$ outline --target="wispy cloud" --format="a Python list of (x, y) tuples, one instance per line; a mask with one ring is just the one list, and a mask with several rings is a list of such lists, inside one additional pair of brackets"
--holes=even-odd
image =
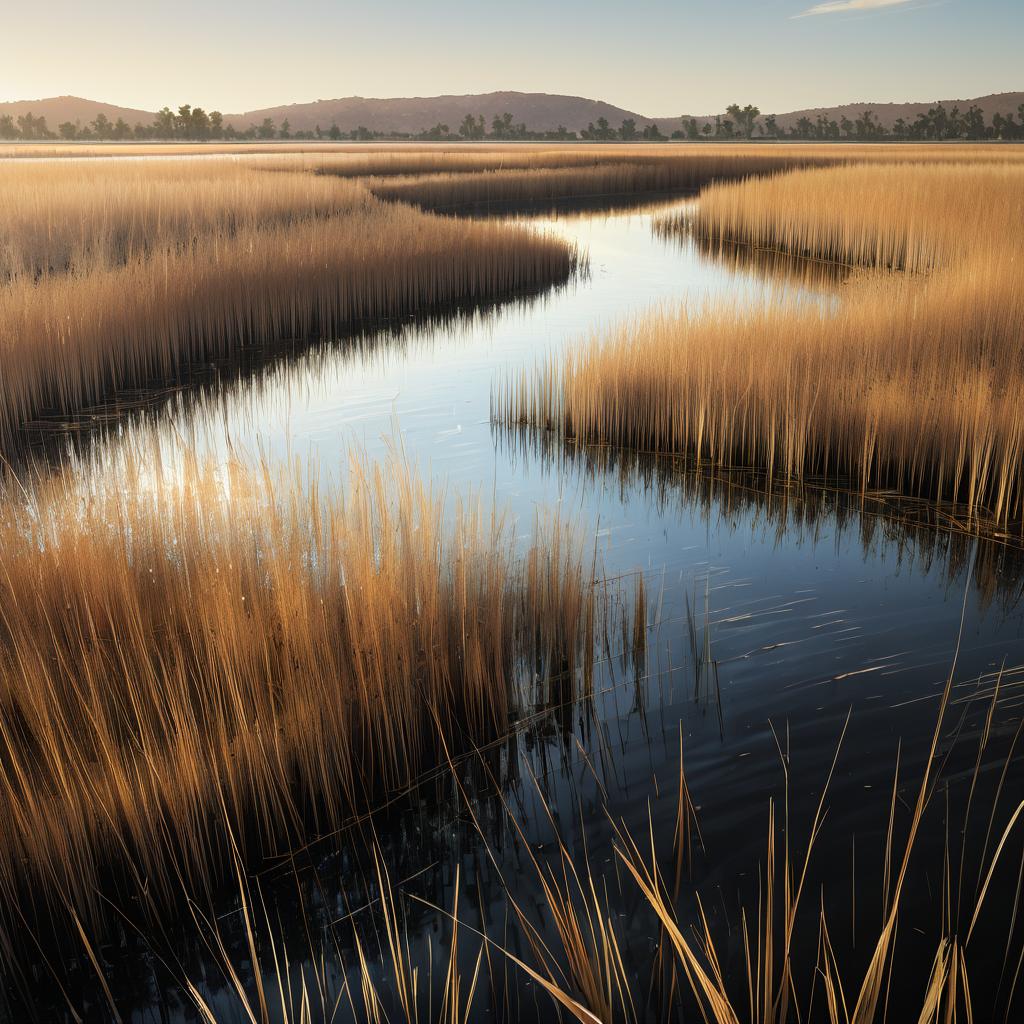
[(887, 7), (902, 6), (912, 2), (912, 0), (828, 0), (828, 2), (818, 3), (794, 17), (800, 18), (804, 17), (854, 11), (874, 10)]

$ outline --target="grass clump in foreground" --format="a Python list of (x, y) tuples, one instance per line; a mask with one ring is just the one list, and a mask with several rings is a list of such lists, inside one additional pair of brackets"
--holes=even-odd
[(541, 530), (528, 552), (514, 555), (514, 538), (499, 516), (467, 503), (451, 509), (406, 467), (353, 464), (345, 491), (324, 490), (312, 476), (233, 463), (221, 472), (185, 460), (181, 468), (150, 473), (136, 457), (125, 459), (117, 484), (84, 495), (68, 477), (38, 486), (27, 501), (13, 489), (3, 494), (0, 546), (0, 884), (9, 913), (42, 902), (66, 906), (85, 919), (100, 903), (107, 866), (130, 894), (159, 905), (183, 879), (191, 892), (213, 884), (233, 844), (258, 856), (269, 854), (366, 804), (369, 799), (407, 785), (437, 755), (439, 733), (453, 749), (500, 734), (537, 685), (556, 695), (575, 685), (592, 648), (593, 594), (577, 545), (558, 524)]
[(1024, 167), (1018, 164), (946, 165), (939, 163), (812, 170), (712, 187), (703, 192), (692, 225), (675, 224), (730, 246), (739, 242), (803, 256), (875, 268), (854, 274), (841, 288), (837, 303), (778, 298), (763, 308), (718, 307), (655, 311), (499, 387), (492, 406), (499, 420), (556, 430), (580, 443), (614, 443), (642, 450), (686, 454), (718, 464), (756, 467), (781, 480), (825, 479), (861, 490), (890, 487), (912, 497), (958, 502), (965, 525), (1005, 531), (1024, 519), (1024, 353), (1019, 342), (1024, 321), (1024, 248)]
[[(779, 752), (785, 787), (781, 799), (768, 803), (765, 857), (760, 865), (739, 864), (735, 894), (716, 873), (695, 881), (692, 860), (714, 862), (719, 852), (694, 801), (680, 733), (678, 791), (666, 793), (676, 823), (670, 844), (659, 841), (654, 822), (667, 820), (649, 807), (650, 835), (632, 835), (606, 802), (596, 811), (612, 823), (610, 862), (588, 848), (584, 800), (571, 810), (547, 804), (545, 781), (531, 775), (546, 843), (536, 842), (536, 824), (523, 819), (524, 792), (511, 797), (496, 793), (515, 852), (491, 845), (457, 771), (453, 780), (500, 880), (509, 911), (503, 923), (481, 905), (479, 918), (472, 910), (479, 882), (453, 868), (452, 906), (446, 909), (403, 889), (378, 851), (374, 855), (367, 920), (351, 941), (354, 955), (347, 965), (331, 926), (323, 930), (332, 951), (293, 958), (276, 932), (258, 885), (239, 875), (241, 925), (230, 943), (215, 922), (197, 922), (224, 974), (224, 986), (200, 989), (198, 977), (184, 984), (202, 1020), (215, 1024), (227, 1001), (250, 1020), (468, 1021), (481, 1012), (502, 1019), (543, 1019), (547, 999), (552, 1018), (595, 1024), (693, 1019), (712, 1024), (871, 1024), (884, 1020), (928, 1023), (1015, 1020), (1022, 998), (1018, 900), (999, 906), (994, 887), (1020, 885), (1020, 834), (1024, 811), (1013, 773), (1023, 728), (1007, 729), (996, 720), (1005, 682), (999, 672), (970, 729), (955, 711), (953, 663), (927, 749), (911, 755), (921, 770), (906, 770), (907, 753), (893, 740), (895, 759), (891, 791), (878, 802), (877, 847), (866, 851), (858, 834), (855, 874), (848, 887), (841, 868), (821, 874), (823, 847), (835, 849), (828, 818), (849, 757), (842, 745), (852, 722), (847, 718), (830, 766), (801, 822), (790, 804), (796, 773), (787, 739)], [(447, 948), (447, 961), (417, 958), (410, 934), (434, 933), (424, 910), (449, 921), (438, 949)], [(849, 909), (852, 936), (835, 924)], [(836, 889), (849, 894), (850, 906), (837, 905)], [(244, 948), (251, 970), (229, 949)], [(602, 779), (588, 760), (600, 795)], [(868, 864), (868, 884), (855, 876)]]
[(567, 242), (520, 227), (459, 223), (377, 200), (358, 184), (306, 173), (270, 173), (242, 165), (221, 166), (205, 161), (142, 164), (128, 161), (118, 166), (0, 167), (12, 208), (25, 210), (0, 229), (0, 444), (8, 442), (20, 426), (44, 413), (66, 414), (96, 403), (115, 390), (165, 379), (187, 364), (226, 355), (245, 344), (328, 337), (364, 318), (396, 317), (508, 297), (567, 280), (577, 265), (577, 253)]

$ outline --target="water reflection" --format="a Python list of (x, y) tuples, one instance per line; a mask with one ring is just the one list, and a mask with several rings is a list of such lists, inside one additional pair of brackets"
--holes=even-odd
[[(145, 388), (119, 390), (97, 406), (82, 408), (76, 415), (43, 415), (21, 428), (21, 444), (4, 454), (9, 467), (35, 470), (68, 462), (83, 464), (82, 472), (96, 473), (107, 452), (125, 439), (163, 433), (169, 422), (187, 425), (190, 432), (204, 432), (204, 425), (220, 423), (235, 409), (251, 410), (250, 426), (276, 404), (281, 395), (311, 387), (327, 392), (334, 363), (358, 363), (369, 370), (402, 363), (416, 347), (428, 348), (444, 338), (453, 344), (466, 344), (494, 318), (510, 315), (530, 316), (531, 307), (548, 302), (569, 284), (559, 284), (489, 302), (467, 304), (398, 319), (385, 317), (360, 321), (347, 335), (334, 339), (305, 339), (246, 346), (225, 357), (185, 368), (172, 378), (151, 381)], [(589, 272), (584, 265), (574, 276), (584, 280)]]
[(636, 452), (605, 445), (585, 445), (561, 439), (555, 432), (494, 424), (495, 445), (512, 458), (522, 460), (524, 474), (535, 470), (564, 479), (575, 478), (584, 486), (616, 484), (622, 501), (639, 489), (662, 516), (680, 509), (703, 520), (715, 532), (749, 531), (782, 548), (820, 543), (826, 537), (838, 545), (850, 534), (859, 542), (865, 563), (878, 558), (926, 575), (937, 572), (951, 586), (970, 573), (980, 611), (996, 603), (1003, 616), (1013, 613), (1024, 595), (1024, 537), (978, 537), (949, 525), (963, 519), (955, 505), (914, 499), (889, 491), (864, 492), (810, 479), (799, 482), (779, 482), (752, 468), (699, 464), (688, 457)]
[[(744, 470), (717, 470), (602, 450), (568, 450), (550, 438), (494, 432), (488, 400), (495, 373), (556, 355), (581, 338), (662, 302), (763, 302), (780, 288), (834, 302), (834, 272), (659, 236), (652, 223), (679, 204), (638, 210), (562, 215), (537, 223), (565, 234), (589, 251), (590, 275), (531, 301), (424, 322), (380, 325), (336, 343), (246, 353), (234, 363), (198, 371), (171, 394), (141, 395), (130, 413), (106, 408), (98, 425), (43, 439), (49, 453), (80, 467), (84, 487), (103, 487), (121, 449), (147, 448), (164, 460), (183, 442), (198, 455), (260, 450), (271, 463), (303, 450), (330, 466), (353, 439), (378, 455), (399, 427), (406, 453), (455, 490), (481, 485), (525, 524), (540, 506), (558, 505), (585, 530), (608, 577), (645, 576), (648, 620), (643, 658), (628, 655), (628, 620), (618, 621), (601, 642), (591, 697), (542, 705), (500, 741), (433, 773), (386, 807), (248, 877), (260, 969), (255, 967), (237, 886), (193, 895), (195, 918), (183, 901), (180, 919), (117, 924), (96, 954), (124, 1018), (137, 1021), (201, 1020), (183, 984), (188, 978), (222, 1021), (247, 1020), (225, 960), (252, 996), (257, 970), (276, 991), (275, 959), (292, 964), (291, 990), (299, 1001), (304, 983), (318, 1005), (341, 999), (338, 1020), (357, 1016), (362, 988), (359, 953), (383, 990), (393, 978), (374, 851), (379, 848), (405, 922), (409, 958), (440, 992), (452, 936), (449, 919), (459, 873), (460, 918), (525, 958), (531, 952), (509, 907), (509, 892), (529, 911), (545, 941), (558, 948), (529, 851), (558, 867), (560, 839), (606, 882), (629, 973), (646, 993), (656, 928), (616, 865), (617, 827), (670, 846), (675, 824), (680, 729), (685, 739), (687, 771), (708, 851), (679, 895), (682, 920), (696, 921), (698, 894), (711, 926), (732, 944), (728, 971), (738, 971), (740, 904), (756, 905), (769, 799), (785, 799), (779, 745), (792, 769), (788, 799), (795, 833), (805, 834), (848, 712), (853, 710), (813, 885), (829, 882), (837, 948), (856, 958), (866, 952), (849, 917), (853, 847), (862, 894), (876, 891), (897, 752), (907, 781), (920, 769), (963, 619), (954, 707), (963, 717), (943, 738), (950, 806), (965, 798), (975, 749), (952, 740), (979, 736), (999, 681), (981, 787), (992, 789), (1021, 719), (1024, 654), (1020, 549), (947, 531), (930, 509), (813, 486), (780, 489)], [(21, 935), (12, 939), (27, 973), (0, 986), (7, 1020), (66, 1020), (111, 1018), (95, 968), (74, 937), (42, 959)], [(473, 1019), (551, 1020), (551, 1004), (531, 981), (491, 948)], [(934, 929), (938, 872), (914, 883), (901, 936)], [(946, 823), (937, 821), (922, 847), (941, 867)], [(1006, 803), (1024, 797), (1019, 770), (1008, 773), (1002, 790)], [(477, 949), (467, 932), (457, 955), (471, 977)], [(665, 1020), (656, 999), (638, 1017)], [(898, 795), (912, 803), (913, 782), (903, 782)]]

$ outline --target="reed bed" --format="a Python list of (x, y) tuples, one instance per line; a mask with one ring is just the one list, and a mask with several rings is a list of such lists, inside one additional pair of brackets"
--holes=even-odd
[(658, 310), (578, 347), (566, 356), (499, 384), (492, 403), (498, 419), (556, 430), (580, 443), (611, 443), (766, 471), (770, 480), (824, 479), (862, 490), (892, 488), (912, 497), (961, 503), (967, 528), (1005, 531), (1024, 520), (1024, 412), (1018, 399), (1024, 387), (1022, 249), (1024, 234), (1024, 166), (994, 163), (987, 166), (914, 164), (818, 170), (713, 187), (704, 192), (691, 228), (706, 238), (861, 266), (902, 269), (908, 273), (860, 270), (843, 284), (837, 305), (782, 298), (762, 309), (712, 308)]
[(95, 143), (16, 142), (0, 144), (0, 159), (49, 160), (149, 157), (290, 157), (298, 155), (313, 159), (325, 156), (350, 161), (382, 161), (399, 165), (408, 160), (417, 165), (426, 157), (438, 160), (500, 162), (532, 158), (543, 153), (542, 159), (628, 159), (637, 155), (672, 158), (690, 154), (739, 154), (746, 153), (799, 154), (829, 157), (834, 160), (879, 160), (884, 162), (934, 160), (964, 161), (1019, 159), (1021, 146), (999, 143), (883, 143), (727, 142), (620, 142), (556, 141), (411, 142), (403, 141), (367, 142), (302, 140), (261, 142)]
[[(919, 274), (937, 268), (959, 266), (971, 258), (998, 252), (1010, 259), (1020, 256), (1020, 233), (1024, 225), (1024, 167), (1019, 160), (994, 163), (933, 162), (908, 165), (838, 167), (825, 174), (800, 170), (764, 180), (742, 182), (704, 189), (691, 217), (685, 216), (698, 236), (713, 243), (734, 242), (805, 258), (862, 267), (896, 269)], [(675, 231), (689, 227), (676, 216), (664, 226)]]
[(692, 153), (676, 158), (655, 154), (643, 160), (637, 156), (607, 159), (593, 166), (500, 168), (472, 173), (450, 173), (393, 178), (367, 178), (365, 184), (378, 198), (412, 203), (429, 210), (448, 210), (462, 206), (491, 203), (530, 203), (573, 197), (617, 196), (644, 193), (695, 191), (713, 181), (748, 176), (769, 175), (789, 168), (830, 163), (832, 159), (795, 153), (774, 155), (769, 153), (745, 151), (734, 153)]
[(137, 452), (121, 459), (116, 484), (91, 492), (67, 474), (2, 498), (0, 557), (0, 882), (8, 909), (42, 901), (96, 919), (108, 867), (126, 894), (158, 904), (184, 882), (191, 892), (210, 884), (238, 850), (265, 856), (408, 783), (438, 755), (440, 734), (449, 750), (504, 733), (511, 713), (538, 699), (534, 685), (558, 700), (584, 680), (593, 642), (593, 589), (583, 573), (580, 548), (564, 525), (539, 523), (533, 546), (517, 556), (515, 535), (500, 516), (471, 501), (451, 507), (400, 460), (378, 466), (354, 459), (344, 490), (323, 485), (316, 472), (231, 462), (219, 470), (189, 458), (184, 447), (173, 465)]
[[(381, 203), (356, 184), (305, 174), (262, 174), (252, 169), (128, 164), (117, 168), (38, 168), (14, 169), (12, 191), (27, 198), (25, 213), (14, 218), (3, 249), (12, 277), (0, 287), (0, 443), (8, 442), (19, 426), (43, 413), (67, 414), (99, 401), (118, 388), (140, 386), (165, 377), (191, 362), (225, 355), (241, 345), (333, 335), (364, 318), (396, 317), (508, 297), (566, 280), (577, 266), (577, 254), (566, 242), (522, 228), (485, 224), (464, 225)], [(58, 196), (51, 210), (46, 196)]]
[(255, 173), (248, 165), (232, 160), (186, 161), (126, 161), (51, 164), (0, 163), (0, 192), (6, 199), (5, 215), (0, 226), (0, 286), (26, 278), (33, 280), (54, 274), (111, 269), (164, 251), (179, 252), (211, 234), (227, 239), (240, 231), (330, 217), (368, 209), (375, 205), (361, 189), (306, 173), (290, 163), (288, 173), (273, 175)]
[(361, 164), (366, 186), (381, 198), (414, 203), (428, 210), (445, 210), (472, 205), (533, 203), (573, 197), (621, 196), (650, 192), (694, 192), (720, 182), (748, 180), (755, 192), (761, 180), (799, 169), (882, 164), (896, 167), (925, 160), (934, 165), (960, 164), (967, 158), (981, 166), (1020, 166), (1024, 147), (1003, 148), (977, 147), (946, 149), (912, 146), (684, 145), (613, 146), (564, 148), (547, 153), (465, 153), (396, 154), (362, 158), (335, 158), (309, 162), (327, 173), (353, 175)]
[[(851, 882), (853, 936), (839, 934), (834, 888), (844, 888), (839, 870), (821, 876), (817, 868), (834, 842), (828, 818), (842, 779), (848, 718), (805, 815), (791, 808), (791, 791), (804, 783), (788, 745), (780, 757), (785, 789), (767, 805), (765, 857), (733, 894), (715, 876), (693, 871), (693, 861), (714, 861), (717, 848), (704, 810), (697, 809), (680, 733), (678, 787), (659, 798), (674, 803), (672, 843), (659, 842), (654, 822), (667, 820), (649, 806), (650, 832), (635, 836), (603, 800), (599, 811), (611, 821), (613, 867), (601, 869), (596, 850), (589, 850), (583, 800), (566, 821), (561, 804), (549, 805), (545, 780), (530, 774), (537, 796), (536, 822), (527, 818), (523, 800), (494, 795), (516, 855), (488, 838), (472, 799), (455, 779), (486, 855), (497, 865), (515, 864), (516, 874), (500, 878), (509, 910), (504, 924), (472, 909), (475, 884), (454, 869), (450, 908), (424, 898), (390, 876), (376, 845), (362, 919), (326, 956), (315, 948), (294, 961), (276, 935), (258, 886), (239, 876), (242, 924), (231, 941), (214, 922), (199, 925), (223, 970), (230, 1001), (254, 1020), (395, 1020), (405, 1022), (471, 1020), (481, 1012), (508, 1020), (525, 1017), (544, 1020), (537, 996), (550, 1000), (550, 1014), (583, 1024), (700, 1019), (711, 1024), (787, 1024), (791, 1021), (867, 1024), (880, 1020), (935, 1022), (1015, 1020), (1022, 1000), (1018, 901), (998, 906), (992, 882), (1020, 886), (1020, 837), (1024, 811), (1012, 773), (1022, 732), (995, 726), (1002, 671), (969, 733), (953, 708), (955, 665), (945, 681), (930, 745), (909, 757), (921, 767), (907, 770), (907, 753), (895, 742), (891, 790), (878, 801), (869, 877)], [(425, 962), (411, 953), (410, 932), (433, 930), (424, 909), (446, 921), (447, 960)], [(202, 1020), (215, 1024), (219, 1007), (190, 980), (185, 984)], [(244, 948), (251, 972), (232, 949)], [(734, 918), (728, 911), (734, 897), (741, 902)], [(355, 951), (346, 964), (341, 943)]]

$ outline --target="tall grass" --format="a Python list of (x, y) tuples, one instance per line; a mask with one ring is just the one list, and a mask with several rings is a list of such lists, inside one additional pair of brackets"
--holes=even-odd
[(760, 310), (726, 306), (656, 310), (498, 387), (494, 414), (502, 420), (553, 429), (581, 443), (615, 443), (642, 450), (683, 453), (715, 463), (756, 467), (781, 480), (821, 478), (861, 489), (892, 487), (910, 496), (961, 503), (969, 529), (986, 522), (1003, 531), (1024, 519), (1024, 412), (1018, 399), (1024, 386), (1022, 254), (1024, 167), (993, 164), (986, 167), (906, 165), (808, 171), (711, 188), (701, 198), (693, 229), (714, 241), (741, 242), (803, 256), (907, 272), (860, 271), (843, 285), (837, 306), (782, 298)]
[[(997, 162), (949, 162), (934, 160), (919, 163), (838, 167), (823, 173), (808, 169), (757, 181), (748, 180), (704, 189), (692, 217), (694, 233), (713, 242), (737, 242), (816, 260), (921, 273), (937, 268), (962, 266), (966, 261), (995, 252), (1007, 258), (1019, 257), (1024, 213), (1021, 197), (1024, 167), (1018, 158)], [(686, 229), (677, 218), (669, 226)]]
[(266, 855), (296, 836), (333, 823), (374, 796), (405, 786), (436, 755), (439, 732), (451, 747), (501, 734), (511, 713), (533, 695), (533, 679), (555, 697), (573, 686), (592, 648), (593, 593), (583, 573), (580, 550), (563, 527), (541, 528), (532, 547), (519, 557), (503, 519), (471, 502), (446, 510), (442, 495), (419, 481), (400, 459), (388, 466), (353, 463), (345, 492), (323, 488), (315, 474), (233, 463), (221, 472), (189, 460), (159, 468), (138, 452), (124, 460), (117, 485), (91, 493), (66, 476), (38, 485), (29, 496), (4, 492), (0, 536), (0, 885), (9, 909), (40, 900), (67, 905), (80, 915), (96, 914), (103, 869), (111, 866), (129, 894), (159, 901), (185, 879), (191, 892), (215, 879), (229, 851), (226, 827), (240, 847)]
[(92, 165), (84, 175), (75, 166), (1, 169), (12, 178), (11, 192), (25, 207), (0, 233), (8, 277), (0, 286), (0, 444), (41, 412), (67, 413), (96, 402), (116, 388), (144, 385), (189, 363), (226, 354), (247, 343), (329, 336), (363, 318), (393, 317), (510, 296), (566, 279), (576, 266), (577, 254), (567, 242), (524, 229), (490, 224), (464, 225), (381, 203), (357, 185), (304, 174), (265, 174), (247, 168), (129, 163), (121, 166)]
[[(204, 926), (230, 989), (231, 1004), (245, 1008), (251, 1020), (295, 1019), (295, 1004), (310, 1002), (328, 1020), (344, 1004), (346, 1019), (414, 1022), (455, 1019), (454, 1011), (433, 1015), (435, 970), (411, 954), (409, 916), (424, 905), (452, 923), (449, 959), (442, 967), (445, 992), (462, 991), (457, 1019), (472, 1019), (476, 992), (489, 1013), (514, 1020), (520, 984), (525, 1013), (546, 1019), (528, 995), (535, 986), (557, 1017), (582, 1023), (703, 1019), (710, 1024), (786, 1024), (791, 1021), (866, 1024), (882, 1020), (934, 1022), (1014, 1020), (1020, 1005), (1019, 902), (999, 908), (993, 900), (992, 879), (1017, 876), (1024, 806), (1010, 780), (1021, 728), (1011, 737), (998, 779), (985, 786), (983, 764), (999, 766), (993, 716), (1000, 699), (1000, 672), (976, 734), (951, 721), (955, 666), (948, 676), (921, 769), (909, 772), (896, 742), (892, 785), (877, 803), (876, 847), (869, 855), (879, 868), (850, 888), (855, 937), (848, 945), (834, 929), (833, 885), (843, 889), (841, 868), (822, 878), (817, 867), (828, 839), (832, 789), (843, 778), (847, 719), (827, 773), (815, 786), (804, 837), (789, 797), (798, 775), (788, 744), (779, 750), (785, 792), (768, 804), (764, 861), (742, 867), (754, 876), (734, 918), (728, 912), (733, 895), (717, 876), (692, 873), (687, 862), (699, 842), (701, 859), (714, 863), (719, 849), (702, 826), (693, 799), (681, 742), (671, 850), (659, 842), (653, 822), (671, 820), (649, 807), (650, 834), (634, 836), (603, 801), (598, 813), (611, 821), (613, 867), (603, 869), (589, 844), (582, 802), (575, 827), (546, 801), (544, 783), (532, 776), (547, 841), (538, 844), (522, 802), (498, 797), (515, 852), (490, 846), (468, 795), (465, 806), (504, 889), (509, 912), (503, 926), (481, 910), (480, 931), (460, 905), (461, 874), (455, 869), (451, 909), (402, 891), (375, 856), (374, 898), (352, 940), (356, 955), (348, 965), (337, 945), (325, 959), (315, 951), (292, 966), (265, 909), (255, 914), (247, 881), (240, 877), (246, 956), (254, 968), (249, 976), (214, 923)], [(958, 739), (978, 745), (965, 772), (949, 763)], [(211, 1003), (192, 982), (185, 983), (204, 1020), (216, 1020)], [(375, 975), (360, 932), (375, 942), (383, 970)], [(472, 973), (462, 978), (458, 946), (469, 943), (485, 952), (461, 959)], [(928, 830), (946, 833), (946, 842), (928, 843)], [(502, 876), (501, 864), (515, 865), (515, 875)], [(506, 962), (513, 972), (511, 1000)]]
[(0, 286), (25, 277), (31, 280), (65, 272), (85, 273), (114, 268), (155, 253), (184, 251), (211, 234), (228, 238), (240, 231), (290, 224), (369, 209), (375, 205), (361, 189), (304, 172), (289, 160), (287, 174), (259, 174), (242, 162), (224, 159), (200, 161), (161, 160), (31, 164), (0, 162), (0, 192), (5, 198), (5, 215), (0, 225)]
[(902, 165), (909, 162), (956, 163), (969, 159), (980, 165), (1021, 163), (1024, 147), (957, 147), (950, 149), (917, 146), (741, 145), (671, 144), (606, 146), (563, 146), (535, 152), (523, 151), (520, 147), (438, 150), (419, 154), (406, 152), (355, 156), (305, 157), (309, 166), (327, 173), (364, 177), (366, 185), (381, 198), (410, 202), (435, 211), (498, 204), (535, 203), (573, 197), (621, 196), (647, 192), (696, 191), (717, 182), (764, 178), (795, 169), (868, 164)]

